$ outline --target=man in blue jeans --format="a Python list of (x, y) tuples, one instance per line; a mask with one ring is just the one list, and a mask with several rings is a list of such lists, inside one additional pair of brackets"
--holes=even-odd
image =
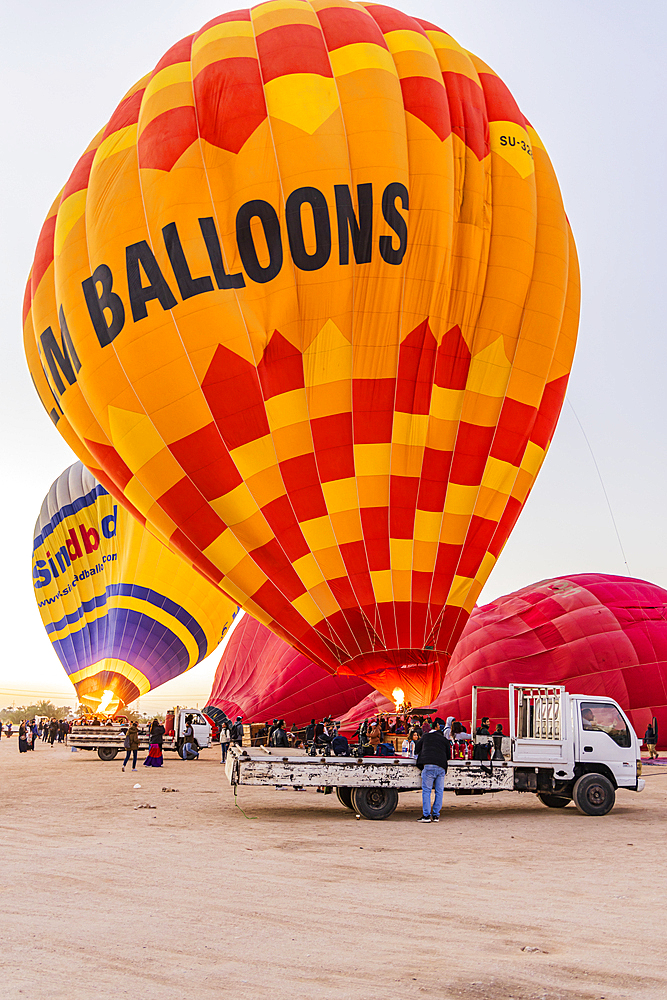
[[(440, 811), (443, 797), (444, 785), (448, 762), (451, 756), (451, 746), (449, 741), (444, 735), (445, 721), (439, 717), (435, 719), (433, 729), (422, 736), (415, 745), (415, 751), (417, 755), (417, 765), (422, 772), (422, 815), (418, 821), (423, 823), (439, 822)], [(431, 807), (431, 793), (435, 788), (435, 799)]]

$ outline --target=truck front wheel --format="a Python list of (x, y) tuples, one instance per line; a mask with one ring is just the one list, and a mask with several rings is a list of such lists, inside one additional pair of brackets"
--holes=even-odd
[(113, 761), (119, 752), (117, 748), (109, 747), (98, 747), (97, 752), (100, 759), (104, 761)]
[(352, 792), (351, 800), (354, 810), (366, 819), (375, 820), (383, 820), (390, 816), (395, 810), (398, 804), (398, 793), (396, 789), (390, 788), (355, 788)]
[(585, 815), (596, 816), (606, 815), (613, 808), (615, 801), (615, 790), (610, 780), (603, 775), (595, 773), (587, 773), (579, 777), (574, 786), (573, 793), (573, 799), (578, 810)]
[(543, 804), (550, 808), (565, 808), (572, 800), (566, 797), (548, 793), (538, 793), (538, 797)]
[(350, 810), (353, 810), (352, 797), (352, 789), (348, 787), (336, 786), (336, 792), (337, 798), (344, 807)]

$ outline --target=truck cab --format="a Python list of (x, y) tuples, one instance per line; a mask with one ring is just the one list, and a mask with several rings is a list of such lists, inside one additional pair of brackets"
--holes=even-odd
[(593, 769), (599, 770), (601, 761), (617, 787), (636, 788), (641, 768), (641, 744), (625, 714), (613, 699), (601, 696), (571, 695), (571, 712), (574, 735), (574, 748), (578, 771), (585, 774), (594, 760)]
[(552, 808), (561, 808), (573, 800), (580, 810), (590, 815), (603, 815), (613, 807), (617, 788), (642, 791), (640, 743), (629, 721), (617, 703), (611, 698), (567, 693), (562, 685), (523, 685), (509, 685), (510, 703), (511, 759), (515, 767), (515, 789), (520, 790), (535, 790), (543, 803)]

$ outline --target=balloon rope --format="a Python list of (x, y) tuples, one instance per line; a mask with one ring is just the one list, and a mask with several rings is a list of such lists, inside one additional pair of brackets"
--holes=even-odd
[[(595, 457), (593, 450), (582, 424), (569, 398), (567, 401), (581, 430), (593, 460), (607, 504), (626, 568), (630, 577), (632, 576), (623, 546), (611, 505), (598, 464)], [(654, 656), (654, 662), (658, 662), (660, 658), (657, 653), (653, 639), (648, 624), (648, 619), (646, 616), (641, 623), (644, 627), (647, 639), (651, 646)], [(635, 585), (635, 592), (638, 606), (638, 610), (641, 610), (641, 597), (639, 592), (639, 588)]]
[(631, 577), (631, 573), (613, 511), (597, 461), (591, 445), (583, 426), (569, 398), (568, 397), (567, 401), (580, 428), (591, 455), (607, 504), (614, 529), (622, 555), (624, 563)]
[(257, 820), (259, 817), (248, 816), (241, 806), (237, 803), (237, 785), (234, 785), (234, 803), (236, 807), (240, 810), (246, 819), (251, 820)]

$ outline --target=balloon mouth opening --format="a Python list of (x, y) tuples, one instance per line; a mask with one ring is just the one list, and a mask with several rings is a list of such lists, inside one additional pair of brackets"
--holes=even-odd
[(120, 674), (102, 670), (101, 671), (80, 681), (75, 684), (78, 699), (82, 706), (97, 715), (112, 716), (127, 705), (136, 700), (140, 695), (140, 689), (132, 682)]
[(341, 665), (338, 672), (342, 674), (350, 674), (361, 678), (394, 702), (397, 711), (411, 707), (430, 705), (437, 696), (441, 688), (451, 655), (443, 650), (423, 649), (386, 649), (360, 655)]

